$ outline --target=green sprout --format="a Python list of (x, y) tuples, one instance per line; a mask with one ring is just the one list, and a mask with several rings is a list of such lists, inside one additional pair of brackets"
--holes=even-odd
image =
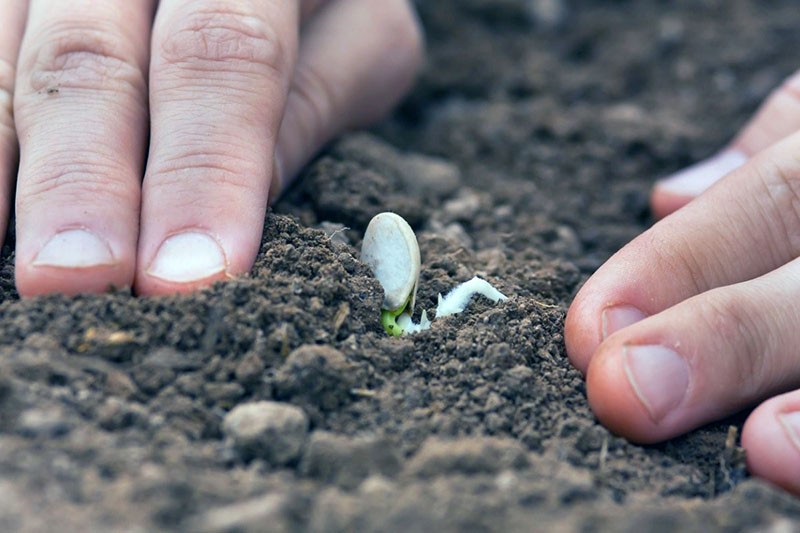
[(410, 301), (410, 296), (404, 305), (396, 310), (381, 309), (381, 322), (386, 332), (392, 336), (400, 336), (404, 333), (405, 329), (402, 325), (397, 322), (397, 318), (403, 314), (406, 310)]
[(370, 222), (365, 233), (362, 245), (361, 258), (372, 270), (384, 291), (381, 313), (381, 322), (387, 333), (393, 336), (401, 336), (409, 329), (415, 326), (409, 317), (413, 314), (421, 263), (419, 249), (415, 234), (407, 222), (397, 214), (387, 212), (376, 215)]
[[(414, 323), (412, 319), (421, 265), (419, 249), (415, 234), (406, 221), (398, 215), (388, 212), (376, 215), (370, 222), (367, 228), (362, 245), (361, 260), (370, 267), (384, 290), (384, 298), (381, 310), (381, 323), (388, 334), (396, 337), (410, 333), (415, 333), (429, 329), (432, 323), (423, 309), (419, 323)], [(474, 294), (479, 294), (494, 302), (506, 300), (506, 296), (501, 293), (485, 280), (475, 277), (451, 290), (444, 298), (440, 294), (436, 314), (436, 318), (463, 312)]]

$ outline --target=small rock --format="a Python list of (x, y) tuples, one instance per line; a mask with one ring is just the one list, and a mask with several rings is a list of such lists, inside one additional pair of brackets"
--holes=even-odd
[(353, 367), (341, 352), (329, 346), (304, 345), (291, 352), (284, 364), (277, 373), (275, 385), (277, 397), (283, 400), (300, 400), (323, 411), (331, 411), (348, 402), (350, 398), (350, 392), (354, 385)]
[(569, 10), (566, 0), (528, 0), (527, 5), (530, 16), (537, 25), (547, 29), (555, 29), (563, 26), (566, 22), (569, 16)]
[(17, 428), (19, 433), (26, 437), (34, 438), (38, 437), (53, 438), (64, 436), (71, 430), (71, 424), (67, 421), (63, 412), (60, 408), (53, 407), (49, 409), (39, 408), (28, 409), (21, 414), (17, 422)]
[(509, 344), (504, 342), (501, 342), (492, 344), (486, 348), (485, 356), (486, 366), (490, 368), (494, 367), (506, 370), (514, 367), (518, 365), (523, 365), (525, 361), (525, 357), (523, 353), (513, 350)]
[(363, 481), (358, 488), (358, 492), (363, 496), (368, 498), (373, 497), (389, 497), (394, 494), (396, 488), (394, 483), (389, 479), (380, 475), (372, 475)]
[(517, 365), (506, 371), (499, 381), (500, 390), (507, 395), (513, 395), (517, 394), (526, 397), (536, 392), (536, 388), (535, 379), (536, 375), (532, 369), (524, 365)]
[(481, 208), (481, 198), (477, 192), (466, 189), (464, 189), (454, 198), (446, 202), (442, 207), (442, 217), (445, 223), (456, 221), (471, 221)]
[(290, 463), (299, 457), (309, 429), (309, 421), (304, 412), (296, 406), (275, 402), (261, 401), (237, 406), (225, 416), (223, 423), (223, 432), (233, 439), (234, 447), (243, 459), (263, 458), (273, 465), (282, 466)]
[(146, 412), (139, 406), (127, 403), (117, 398), (109, 398), (98, 410), (97, 417), (100, 427), (109, 431), (121, 430), (134, 425), (138, 421), (146, 419)]
[(155, 395), (162, 389), (174, 381), (176, 377), (176, 373), (167, 368), (146, 364), (135, 366), (130, 372), (135, 383), (142, 392), (147, 395)]
[(235, 371), (236, 379), (245, 384), (250, 384), (255, 382), (262, 376), (265, 369), (264, 363), (258, 353), (250, 350), (241, 360), (236, 367)]
[(684, 40), (686, 33), (686, 27), (684, 23), (681, 19), (672, 17), (665, 17), (659, 21), (658, 32), (658, 40), (660, 45), (667, 47), (673, 47), (678, 45)]
[(106, 375), (105, 386), (106, 392), (112, 395), (127, 399), (133, 398), (137, 394), (138, 390), (137, 386), (127, 374), (119, 371), (111, 371)]
[(435, 232), (456, 245), (468, 249), (472, 249), (474, 246), (474, 242), (463, 226), (459, 223), (455, 222), (445, 225), (437, 221), (431, 221), (431, 230)]
[(442, 198), (452, 195), (460, 186), (461, 178), (459, 168), (447, 160), (419, 154), (409, 154), (404, 158), (399, 160), (399, 167), (404, 180), (413, 191)]
[(204, 369), (208, 367), (208, 361), (204, 354), (197, 352), (184, 352), (168, 347), (160, 347), (147, 354), (144, 361), (147, 364), (160, 367), (167, 368), (177, 371), (190, 371)]
[(511, 221), (514, 215), (514, 209), (511, 205), (505, 204), (499, 206), (495, 208), (493, 214), (493, 218), (498, 221)]
[(229, 408), (235, 404), (237, 400), (245, 394), (244, 388), (238, 383), (232, 382), (230, 383), (205, 383), (203, 386), (203, 392), (204, 396), (207, 401), (225, 408)]
[(454, 440), (445, 440), (437, 438), (428, 438), (406, 468), (412, 476), (427, 478), (456, 473), (462, 474), (497, 473), (506, 469), (518, 469), (528, 465), (527, 453), (520, 443), (514, 440), (491, 437), (470, 437)]

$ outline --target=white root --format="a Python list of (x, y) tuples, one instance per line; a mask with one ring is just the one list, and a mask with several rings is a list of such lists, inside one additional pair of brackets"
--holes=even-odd
[(441, 294), (438, 295), (438, 303), (435, 318), (438, 318), (463, 312), (469, 303), (473, 295), (478, 294), (483, 296), (495, 302), (507, 300), (507, 297), (501, 293), (488, 282), (476, 276), (470, 280), (459, 285), (453, 289), (443, 298)]
[[(377, 215), (370, 221), (363, 240), (361, 254), (362, 261), (370, 266), (384, 290), (384, 298), (382, 308), (382, 321), (387, 332), (392, 335), (404, 335), (416, 333), (430, 329), (432, 324), (424, 310), (418, 324), (412, 320), (421, 264), (418, 244), (413, 231), (406, 221), (397, 214), (386, 212)], [(451, 290), (444, 298), (439, 293), (435, 319), (463, 312), (475, 294), (481, 295), (496, 303), (508, 299), (489, 283), (481, 278), (475, 277)]]
[(431, 328), (431, 322), (428, 318), (426, 311), (423, 309), (419, 324), (414, 323), (411, 317), (408, 313), (404, 313), (397, 317), (396, 321), (403, 331), (403, 335), (418, 333), (427, 330)]

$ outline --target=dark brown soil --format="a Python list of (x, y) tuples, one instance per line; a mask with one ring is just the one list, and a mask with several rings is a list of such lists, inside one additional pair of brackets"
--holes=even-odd
[[(610, 434), (595, 421), (586, 403), (584, 383), (565, 358), (562, 331), (564, 313), (579, 284), (611, 254), (650, 223), (646, 196), (653, 179), (710, 153), (734, 133), (765, 95), (800, 63), (800, 11), (793, 0), (627, 0), (429, 0), (419, 5), (429, 40), (429, 62), (413, 95), (393, 118), (371, 133), (346, 137), (316, 161), (266, 221), (263, 251), (251, 276), (186, 297), (147, 299), (122, 294), (18, 301), (13, 286), (11, 242), (4, 248), (0, 285), (0, 531), (158, 530), (216, 531), (687, 530), (791, 530), (800, 513), (799, 501), (760, 481), (748, 478), (733, 433), (744, 417), (720, 422), (659, 446), (638, 447)], [(512, 297), (498, 306), (479, 300), (462, 316), (435, 322), (432, 330), (410, 338), (388, 338), (379, 327), (380, 287), (356, 258), (360, 236), (371, 216), (386, 209), (402, 213), (417, 230), (424, 262), (418, 304), (432, 313), (437, 294), (479, 273)], [(264, 400), (273, 402), (264, 420), (224, 418), (235, 406)], [(246, 440), (258, 423), (266, 425), (261, 440)]]

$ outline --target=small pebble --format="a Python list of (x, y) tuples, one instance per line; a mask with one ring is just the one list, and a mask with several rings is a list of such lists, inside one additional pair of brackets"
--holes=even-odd
[(24, 411), (20, 416), (17, 423), (17, 427), (20, 434), (24, 436), (33, 438), (38, 437), (53, 438), (63, 436), (70, 432), (71, 426), (64, 416), (60, 409), (56, 408), (45, 409), (43, 408), (35, 408)]
[(277, 373), (275, 383), (278, 399), (287, 400), (316, 408), (322, 411), (330, 411), (350, 401), (350, 391), (355, 386), (354, 368), (340, 351), (328, 346), (304, 345), (291, 352), (283, 365)]
[(236, 450), (244, 460), (261, 458), (276, 466), (284, 466), (298, 458), (305, 442), (309, 426), (309, 421), (303, 410), (293, 405), (275, 402), (261, 401), (239, 405), (226, 415), (223, 422), (223, 432), (232, 439)]

